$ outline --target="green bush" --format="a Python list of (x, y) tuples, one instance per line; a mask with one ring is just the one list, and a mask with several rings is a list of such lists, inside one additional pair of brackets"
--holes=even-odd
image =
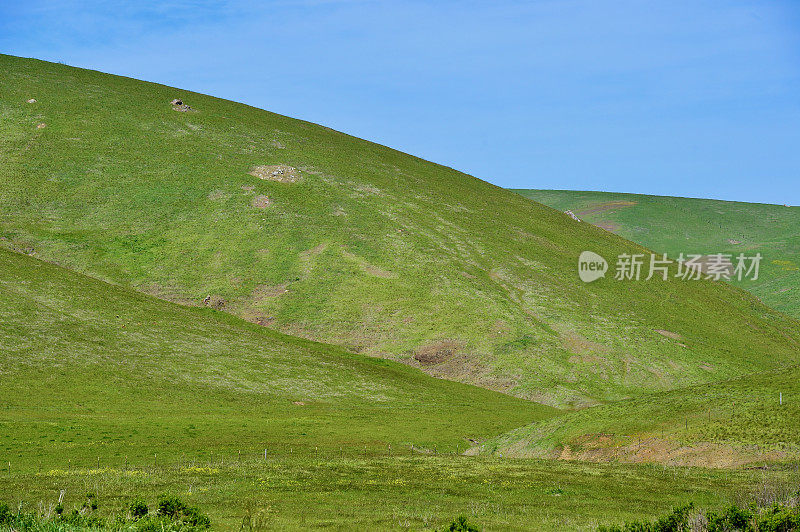
[(129, 511), (131, 516), (135, 521), (147, 515), (149, 511), (147, 504), (141, 499), (136, 499), (130, 503), (129, 507)]
[(187, 506), (177, 498), (164, 495), (159, 500), (159, 510), (155, 515), (149, 515), (147, 504), (139, 499), (131, 502), (126, 513), (110, 516), (108, 521), (89, 509), (93, 506), (94, 497), (90, 497), (90, 502), (83, 504), (80, 510), (76, 508), (69, 512), (64, 512), (63, 506), (59, 504), (60, 511), (50, 518), (33, 512), (13, 512), (7, 504), (0, 503), (0, 532), (61, 532), (77, 530), (125, 530), (133, 532), (203, 532), (211, 527), (211, 520), (197, 508)]
[(719, 532), (742, 531), (751, 530), (750, 524), (753, 518), (753, 512), (745, 509), (742, 509), (735, 505), (731, 505), (727, 510), (720, 514), (710, 511), (707, 515), (708, 522), (707, 527), (708, 532)]
[(797, 531), (800, 526), (800, 515), (793, 509), (781, 504), (776, 503), (758, 515), (756, 519), (757, 529), (758, 532), (790, 532)]
[[(746, 510), (733, 504), (721, 513), (711, 512), (706, 513), (707, 523), (691, 530), (703, 532), (800, 532), (800, 508), (792, 506), (788, 503), (777, 503), (765, 508), (757, 508), (755, 504)], [(690, 530), (689, 515), (694, 506), (690, 504), (683, 507), (677, 508), (669, 515), (652, 522), (639, 522), (627, 523), (623, 526), (599, 527), (599, 532), (681, 532)]]
[(478, 528), (470, 524), (465, 516), (459, 516), (450, 524), (448, 528), (444, 529), (444, 532), (480, 532)]

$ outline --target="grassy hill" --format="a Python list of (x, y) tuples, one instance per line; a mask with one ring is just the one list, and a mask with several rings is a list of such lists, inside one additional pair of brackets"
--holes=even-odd
[(797, 362), (798, 325), (738, 289), (710, 283), (652, 282), (626, 283), (605, 279), (586, 285), (576, 277), (576, 258), (584, 248), (601, 249), (609, 256), (642, 248), (587, 224), (575, 223), (562, 213), (456, 171), (316, 125), (230, 102), (173, 88), (40, 61), (0, 56), (0, 161), (0, 244), (97, 278), (182, 303), (212, 306), (283, 332), (340, 345), (357, 352), (403, 360), (434, 375), (496, 389), (551, 405), (583, 405), (726, 378)]
[(304, 455), (347, 448), (350, 453), (386, 451), (389, 444), (406, 453), (412, 444), (422, 450), (467, 448), (469, 438), (480, 439), (554, 413), (553, 409), (485, 389), (433, 378), (403, 364), (346, 353), (343, 349), (287, 336), (210, 309), (188, 308), (98, 281), (22, 255), (0, 250), (0, 372), (4, 388), (0, 401), (0, 450), (19, 467), (51, 462), (90, 466), (98, 457), (119, 461), (127, 455), (132, 463), (152, 460), (155, 452), (167, 461), (184, 454), (205, 457), (211, 452), (281, 453), (291, 452)]
[(583, 219), (651, 249), (677, 256), (682, 252), (703, 254), (722, 253), (751, 255), (760, 252), (763, 256), (760, 279), (754, 282), (741, 282), (739, 286), (753, 293), (768, 305), (795, 317), (800, 316), (800, 207), (700, 199), (616, 193), (538, 190), (517, 190), (522, 195), (560, 210), (571, 210)]
[[(0, 460), (0, 500), (29, 511), (49, 512), (61, 496), (67, 513), (95, 493), (101, 515), (120, 513), (132, 499), (143, 498), (152, 508), (159, 493), (170, 492), (208, 512), (216, 530), (240, 530), (244, 519), (270, 529), (439, 529), (459, 514), (488, 529), (521, 530), (591, 530), (594, 526), (657, 515), (689, 500), (716, 509), (755, 489), (765, 478), (762, 471), (713, 472), (692, 469), (677, 476), (664, 468), (511, 461), (455, 456), (477, 440), (558, 414), (553, 409), (485, 389), (434, 378), (400, 363), (347, 353), (340, 348), (291, 337), (211, 309), (186, 307), (96, 280), (23, 255), (0, 250)], [(770, 482), (784, 482), (785, 472), (769, 472)]]
[(676, 465), (694, 465), (716, 467), (734, 467), (755, 462), (797, 459), (800, 455), (800, 426), (797, 422), (800, 412), (800, 368), (795, 367), (777, 371), (750, 375), (728, 381), (656, 394), (652, 396), (589, 408), (548, 421), (537, 422), (493, 439), (483, 446), (483, 452), (509, 456), (548, 457), (574, 460), (648, 462)]

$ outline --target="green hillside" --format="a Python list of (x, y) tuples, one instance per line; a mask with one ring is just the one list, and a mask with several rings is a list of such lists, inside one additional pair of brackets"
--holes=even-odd
[[(172, 493), (209, 513), (215, 530), (241, 530), (243, 519), (269, 529), (431, 529), (445, 526), (460, 513), (488, 529), (531, 530), (593, 529), (594, 525), (654, 516), (688, 500), (719, 508), (763, 483), (764, 472), (685, 471), (679, 477), (661, 468), (505, 461), (454, 456), (472, 443), (557, 413), (553, 409), (485, 389), (434, 378), (400, 363), (351, 354), (334, 347), (290, 337), (211, 309), (185, 307), (105, 283), (23, 255), (0, 250), (0, 459), (0, 502), (47, 514), (61, 497), (67, 511), (80, 507), (88, 492), (96, 495), (101, 516), (118, 513), (138, 497), (153, 507), (159, 493)], [(768, 477), (777, 483), (786, 476), (778, 470)]]
[(733, 255), (762, 253), (760, 280), (739, 283), (741, 287), (755, 294), (766, 304), (795, 317), (800, 317), (800, 207), (686, 198), (615, 193), (539, 190), (517, 190), (522, 195), (560, 210), (572, 210), (581, 219), (604, 228), (651, 249), (677, 257), (681, 252), (703, 254), (724, 253)]
[(495, 389), (552, 405), (583, 405), (720, 379), (797, 362), (798, 324), (764, 307), (740, 290), (710, 283), (624, 283), (603, 279), (586, 286), (576, 276), (576, 259), (581, 250), (601, 248), (612, 254), (640, 250), (633, 244), (514, 194), (453, 170), (321, 127), (239, 104), (168, 87), (40, 61), (0, 56), (0, 245), (105, 280), (180, 303), (212, 306), (280, 331), (343, 346), (357, 352), (402, 360), (434, 375)]
[(575, 460), (643, 462), (654, 462), (673, 465), (694, 465), (716, 467), (734, 467), (754, 462), (790, 460), (798, 460), (800, 453), (800, 368), (795, 367), (779, 371), (755, 374), (724, 382), (661, 393), (642, 398), (588, 408), (548, 421), (537, 422), (486, 442), (481, 451), (506, 456), (548, 457)]
[(550, 408), (477, 387), (436, 379), (400, 363), (349, 354), (341, 349), (283, 335), (213, 310), (183, 307), (79, 275), (23, 255), (0, 251), (0, 372), (3, 390), (0, 400), (1, 450), (19, 467), (51, 462), (93, 465), (95, 458), (149, 462), (156, 451), (169, 461), (183, 454), (208, 456), (208, 452), (284, 453), (290, 446), (295, 454), (308, 455), (316, 450), (384, 451), (391, 445), (406, 452), (412, 444), (421, 449), (468, 447), (468, 438), (481, 439), (555, 412)]

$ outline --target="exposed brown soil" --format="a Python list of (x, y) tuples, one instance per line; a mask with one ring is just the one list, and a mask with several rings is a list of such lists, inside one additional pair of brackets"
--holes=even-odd
[(252, 291), (251, 298), (255, 303), (263, 302), (266, 300), (278, 297), (288, 292), (288, 283), (284, 283), (277, 285), (259, 285)]
[(257, 195), (252, 199), (251, 205), (256, 208), (262, 209), (266, 208), (271, 205), (271, 201), (269, 197), (265, 195)]
[(396, 273), (380, 268), (369, 263), (361, 257), (344, 250), (342, 250), (342, 255), (348, 259), (357, 262), (362, 270), (369, 275), (376, 277), (390, 279), (399, 277)]
[(634, 201), (628, 201), (621, 200), (617, 201), (612, 201), (593, 204), (584, 210), (574, 213), (579, 217), (591, 214), (594, 214), (602, 212), (613, 211), (633, 206), (638, 203)]
[(665, 330), (659, 329), (657, 329), (654, 331), (666, 337), (676, 340), (682, 340), (682, 336), (680, 334), (673, 332)]
[(596, 225), (595, 226), (610, 232), (615, 232), (620, 229), (620, 225), (614, 222), (606, 221), (600, 221), (602, 222), (597, 222), (592, 225)]
[(549, 456), (556, 459), (598, 462), (616, 461), (630, 463), (658, 463), (673, 466), (689, 466), (719, 468), (739, 467), (766, 460), (779, 460), (787, 458), (787, 453), (780, 451), (763, 451), (754, 446), (738, 446), (708, 442), (697, 442), (690, 445), (682, 445), (678, 442), (655, 437), (641, 438), (628, 438), (626, 443), (620, 444), (613, 435), (602, 434), (588, 434), (578, 439), (571, 445), (566, 445), (553, 449)]
[(293, 167), (285, 165), (266, 165), (262, 166), (256, 166), (248, 173), (260, 179), (285, 183), (294, 183), (300, 180), (301, 178), (299, 171)]
[(440, 364), (446, 361), (455, 355), (462, 347), (462, 343), (455, 340), (444, 340), (433, 342), (420, 347), (412, 357), (424, 366), (431, 365)]

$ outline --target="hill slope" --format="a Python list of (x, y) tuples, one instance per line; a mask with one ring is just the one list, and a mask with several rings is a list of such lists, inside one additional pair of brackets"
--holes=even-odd
[(94, 459), (128, 456), (132, 462), (149, 463), (156, 451), (163, 461), (185, 454), (207, 456), (209, 452), (285, 453), (290, 446), (297, 455), (343, 449), (351, 453), (366, 449), (384, 452), (389, 444), (407, 452), (411, 443), (420, 449), (466, 447), (468, 438), (484, 438), (556, 412), (550, 408), (477, 387), (436, 379), (399, 363), (350, 354), (341, 349), (283, 335), (213, 310), (183, 307), (98, 281), (22, 255), (0, 250), (0, 377), (3, 389), (0, 405), (1, 442), (7, 460), (31, 466), (37, 462), (94, 466)]
[(739, 286), (753, 293), (768, 305), (795, 317), (800, 316), (800, 207), (700, 199), (617, 193), (537, 190), (517, 190), (522, 195), (560, 210), (572, 210), (583, 220), (602, 227), (651, 249), (677, 256), (682, 252), (704, 254), (723, 253), (735, 255), (761, 253), (764, 257), (759, 281), (742, 282)]
[(779, 371), (755, 374), (724, 382), (661, 393), (648, 397), (589, 408), (548, 421), (538, 422), (493, 439), (484, 445), (483, 451), (508, 456), (532, 456), (601, 461), (654, 462), (669, 464), (727, 467), (762, 461), (796, 459), (800, 454), (800, 425), (796, 422), (800, 414), (800, 368), (794, 367)]
[(636, 245), (522, 197), (453, 170), (321, 127), (230, 102), (159, 85), (43, 62), (0, 55), (0, 161), (0, 244), (99, 278), (182, 303), (207, 304), (288, 333), (342, 345), (364, 353), (404, 360), (433, 374), (500, 390), (553, 405), (582, 405), (770, 369), (797, 361), (798, 324), (772, 311), (738, 289), (710, 283), (578, 281), (575, 258), (586, 248), (601, 251), (607, 256), (642, 250)]

